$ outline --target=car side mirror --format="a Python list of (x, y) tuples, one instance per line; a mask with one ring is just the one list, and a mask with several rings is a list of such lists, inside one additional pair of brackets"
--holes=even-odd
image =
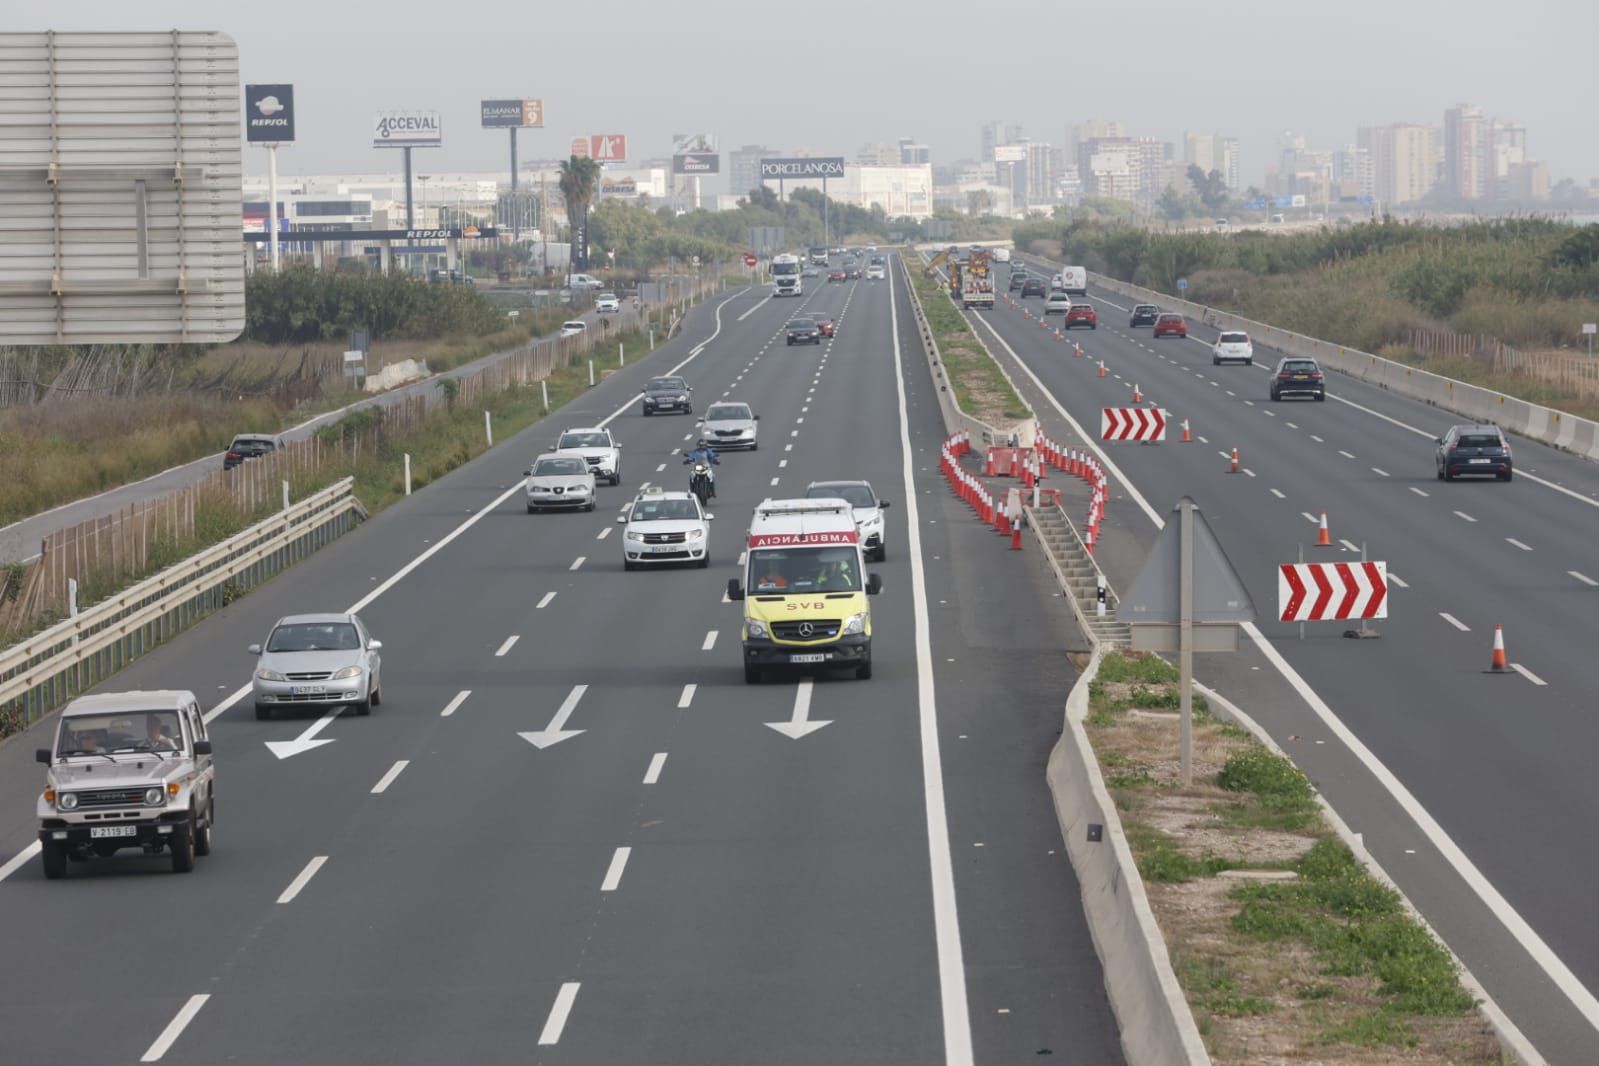
[(196, 755), (212, 755), (212, 741), (203, 739), (194, 741), (194, 751)]
[(646, 394), (648, 390), (644, 388), (642, 388), (638, 391), (642, 394)]
[(525, 477), (531, 477), (533, 472), (531, 468), (524, 470), (523, 475)]
[(887, 508), (891, 506), (891, 501), (883, 500), (879, 500), (878, 503), (879, 508)]
[(757, 421), (756, 422), (760, 421), (760, 416), (756, 414), (753, 418), (753, 421)]
[(262, 652), (262, 648), (260, 644), (252, 644), (247, 647), (247, 653), (253, 655), (259, 656)]
[(383, 645), (382, 641), (374, 639), (369, 641), (368, 646), (368, 650), (377, 651), (382, 649)]
[(710, 513), (706, 513), (704, 517), (708, 521), (714, 521), (715, 515)]
[(42, 764), (49, 765), (52, 760), (52, 754), (49, 748), (39, 748), (35, 752), (36, 761)]
[(694, 424), (698, 426), (701, 426), (705, 424), (705, 420), (702, 418), (697, 418)]
[(727, 595), (730, 601), (741, 601), (745, 599), (745, 593), (737, 578), (729, 578), (727, 586)]
[(868, 595), (878, 595), (882, 590), (882, 582), (879, 574), (873, 573), (867, 579), (865, 590)]

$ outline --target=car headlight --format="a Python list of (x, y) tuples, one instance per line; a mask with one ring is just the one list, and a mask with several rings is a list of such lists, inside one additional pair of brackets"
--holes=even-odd
[(329, 680), (341, 680), (359, 677), (362, 673), (362, 667), (356, 665), (352, 665), (340, 669), (330, 674)]
[(69, 792), (57, 793), (56, 801), (56, 805), (59, 810), (68, 811), (78, 808), (78, 797), (75, 793)]
[(863, 612), (850, 616), (845, 620), (842, 632), (845, 635), (857, 635), (863, 633), (867, 615)]
[(639, 542), (643, 542), (645, 538), (645, 533), (628, 531), (625, 535), (627, 540)]
[(165, 804), (165, 791), (159, 787), (151, 787), (145, 791), (143, 801), (146, 806), (160, 806)]
[(568, 488), (567, 493), (575, 495), (580, 495), (586, 493), (588, 490), (587, 486), (581, 485), (575, 485)]
[(746, 636), (750, 638), (767, 638), (769, 635), (765, 623), (756, 619), (748, 619), (746, 622)]
[(288, 680), (282, 673), (268, 668), (263, 668), (258, 670), (256, 675), (258, 679), (267, 681), (282, 682)]
[(704, 538), (705, 534), (703, 530), (699, 529), (695, 529), (688, 531), (687, 536), (688, 540), (700, 540)]

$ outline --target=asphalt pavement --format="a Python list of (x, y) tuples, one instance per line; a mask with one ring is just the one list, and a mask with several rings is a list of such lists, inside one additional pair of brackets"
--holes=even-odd
[[(937, 472), (938, 406), (916, 345), (902, 281), (815, 285), (798, 301), (743, 292), (696, 309), (680, 338), (604, 381), (553, 418), (450, 474), (123, 671), (110, 688), (192, 687), (208, 707), (219, 768), (216, 849), (187, 877), (143, 857), (76, 865), (65, 882), (46, 882), (29, 852), (47, 723), (0, 747), (0, 934), (28, 974), (0, 1004), (0, 1060), (200, 1063), (592, 1062), (713, 1063), (990, 1063), (1047, 1053), (1094, 1064), (1119, 1062), (1118, 1036), (1042, 773), (1070, 682), (1071, 615), (1034, 553), (1011, 553), (950, 498)], [(753, 507), (767, 496), (801, 495), (810, 480), (863, 476), (891, 501), (883, 594), (873, 599), (874, 679), (817, 675), (745, 685), (739, 656), (739, 607), (724, 600)], [(384, 703), (368, 718), (338, 717), (317, 736), (333, 742), (280, 760), (264, 744), (303, 735), (317, 715), (257, 723), (240, 691), (253, 663), (244, 650), (281, 614), (356, 606), (384, 647)], [(647, 376), (676, 370), (691, 380), (697, 410), (719, 398), (747, 400), (762, 417), (760, 450), (726, 456), (719, 471), (710, 567), (623, 572), (616, 514), (643, 484), (687, 485), (680, 453), (696, 437), (692, 418), (640, 416), (635, 396)], [(596, 513), (526, 515), (519, 473), (561, 428), (604, 422), (623, 443), (624, 484), (602, 489)], [(818, 348), (785, 346), (782, 326), (800, 309), (833, 313), (839, 336)], [(803, 711), (828, 725), (796, 740), (767, 727)], [(541, 749), (522, 736), (558, 728), (573, 734)]]

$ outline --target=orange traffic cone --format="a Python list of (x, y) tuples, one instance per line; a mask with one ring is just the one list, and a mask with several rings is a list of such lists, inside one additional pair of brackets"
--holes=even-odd
[(1229, 468), (1227, 472), (1231, 474), (1235, 474), (1239, 472), (1239, 452), (1238, 448), (1234, 447), (1231, 453), (1231, 459)]
[(1084, 352), (1080, 342), (1074, 342), (1074, 353), (1075, 357), (1080, 358), (1084, 357)]
[(1064, 340), (1064, 336), (1060, 329), (1056, 328), (1054, 332), (1055, 339), (1058, 343)]
[(1142, 403), (1143, 399), (1138, 385), (1136, 383), (1133, 385), (1132, 398), (1132, 403), (1137, 404)]
[(1102, 378), (1106, 376), (1106, 368), (1102, 359), (1098, 365), (1098, 371), (1097, 376)]
[(1321, 547), (1328, 547), (1332, 546), (1328, 525), (1326, 512), (1322, 511), (1320, 519), (1320, 526), (1316, 546)]
[(1511, 672), (1507, 659), (1501, 624), (1496, 624), (1492, 652), (1491, 666), (1487, 673), (1504, 673)]
[(1191, 442), (1192, 438), (1189, 423), (1189, 421), (1185, 418), (1182, 423), (1182, 427), (1181, 442)]

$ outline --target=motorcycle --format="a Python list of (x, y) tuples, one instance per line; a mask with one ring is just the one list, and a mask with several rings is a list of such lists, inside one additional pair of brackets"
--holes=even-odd
[(692, 466), (690, 485), (690, 490), (698, 499), (702, 508), (706, 506), (709, 499), (714, 494), (714, 488), (711, 477), (709, 465), (703, 462), (697, 462)]

